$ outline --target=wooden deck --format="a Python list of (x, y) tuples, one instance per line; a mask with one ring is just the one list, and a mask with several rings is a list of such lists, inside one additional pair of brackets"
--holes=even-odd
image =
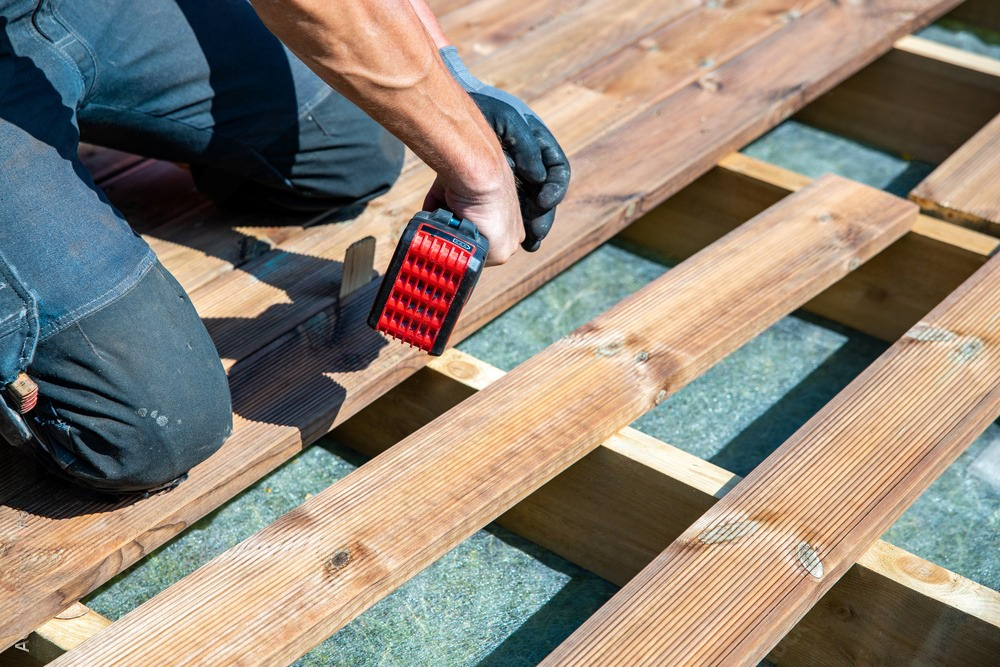
[[(665, 559), (691, 540), (681, 534), (737, 481), (730, 474), (622, 427), (780, 316), (800, 306), (889, 341), (902, 336), (980, 268), (999, 245), (992, 236), (917, 214), (915, 205), (842, 179), (810, 180), (730, 152), (803, 107), (804, 119), (893, 149), (942, 161), (1000, 112), (1000, 67), (905, 35), (959, 3), (948, 0), (878, 0), (878, 10), (820, 0), (752, 0), (724, 3), (601, 0), (440, 2), (432, 3), (478, 75), (524, 95), (548, 121), (575, 164), (573, 189), (543, 250), (486, 273), (456, 335), (467, 335), (602, 242), (619, 233), (679, 259), (700, 253), (642, 292), (502, 378), (498, 371), (454, 352), (421, 371), (429, 359), (382, 340), (363, 324), (376, 282), (342, 299), (338, 292), (346, 247), (368, 236), (377, 239), (375, 268), (383, 269), (401, 228), (433, 177), (411, 157), (397, 186), (349, 223), (320, 218), (281, 220), (219, 211), (195, 193), (184, 168), (87, 147), (85, 159), (101, 185), (191, 294), (230, 372), (237, 431), (220, 453), (194, 470), (189, 481), (171, 493), (119, 507), (80, 502), (47, 480), (14, 473), (0, 452), (0, 636), (8, 647), (38, 628), (28, 644), (48, 660), (107, 624), (82, 610), (76, 620), (53, 617), (336, 426), (342, 439), (369, 453), (389, 451), (59, 659), (55, 664), (284, 664), (299, 656), (474, 531), (497, 517), (515, 531), (622, 585), (665, 549)], [(804, 568), (809, 590), (764, 636), (718, 643), (736, 663), (768, 653), (778, 664), (837, 664), (846, 649), (861, 664), (916, 654), (930, 662), (977, 664), (1000, 652), (1000, 594), (876, 540), (882, 526), (942, 470), (913, 461), (890, 471), (909, 480), (906, 493), (860, 532), (825, 534), (816, 551), (825, 571)], [(931, 434), (961, 422), (966, 436), (997, 416), (996, 395), (996, 303), (985, 298), (980, 309), (954, 305), (960, 337), (978, 336), (974, 382), (927, 426)], [(599, 652), (572, 654), (591, 665), (618, 643), (601, 641), (600, 622), (618, 616), (609, 607), (552, 659), (598, 642)], [(682, 655), (659, 619), (635, 639), (651, 655)], [(386, 401), (420, 404), (417, 415), (448, 414), (432, 425), (382, 418)], [(769, 488), (757, 480), (769, 470), (793, 469), (785, 464), (762, 467), (717, 512)], [(821, 427), (851, 418), (857, 406), (846, 400), (816, 417)], [(443, 388), (430, 397), (405, 380), (417, 373)], [(701, 641), (730, 626), (725, 618), (689, 633)], [(779, 602), (763, 592), (746, 598), (767, 615)], [(970, 103), (939, 110), (940, 90)], [(580, 491), (592, 484), (607, 492), (599, 504)], [(946, 369), (934, 365), (922, 377), (933, 385)], [(864, 622), (837, 622), (842, 607)], [(827, 543), (849, 546), (827, 561)], [(982, 324), (961, 323), (967, 312), (984, 316)], [(915, 367), (903, 354), (894, 373)], [(916, 402), (892, 411), (903, 419)], [(861, 485), (858, 498), (879, 497)], [(967, 440), (949, 443), (950, 456)], [(906, 612), (905, 629), (892, 620)]]

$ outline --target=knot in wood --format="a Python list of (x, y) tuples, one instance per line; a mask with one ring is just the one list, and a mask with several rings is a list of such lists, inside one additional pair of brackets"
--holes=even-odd
[(701, 533), (698, 537), (699, 541), (705, 544), (715, 544), (732, 542), (757, 531), (759, 527), (759, 523), (753, 520), (741, 520), (720, 525), (709, 529)]
[(333, 554), (325, 563), (325, 566), (328, 572), (335, 573), (345, 568), (352, 561), (352, 555), (350, 549), (340, 549)]

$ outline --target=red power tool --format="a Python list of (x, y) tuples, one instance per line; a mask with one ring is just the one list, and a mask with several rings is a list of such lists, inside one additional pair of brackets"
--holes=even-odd
[(489, 248), (488, 240), (480, 235), (474, 224), (464, 219), (459, 221), (449, 211), (439, 209), (433, 213), (421, 211), (412, 218), (403, 233), (380, 287), (368, 319), (369, 325), (379, 331), (427, 352), (438, 357), (444, 350), (457, 319), (482, 271)]

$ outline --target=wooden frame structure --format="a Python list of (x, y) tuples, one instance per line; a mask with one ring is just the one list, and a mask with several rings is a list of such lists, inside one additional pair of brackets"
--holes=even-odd
[[(718, 44), (692, 27), (716, 19), (717, 7), (691, 2), (666, 15), (654, 3), (589, 0), (546, 24), (555, 37), (508, 44), (512, 33), (528, 30), (538, 10), (511, 11), (504, 2), (436, 2), (458, 42), (473, 16), (493, 30), (477, 32), (478, 56), (497, 81), (537, 101), (568, 146), (588, 196), (567, 202), (563, 215), (572, 221), (535, 266), (522, 261), (482, 287), (463, 324), (464, 336), (614, 233), (686, 262), (644, 291), (507, 375), (454, 351), (420, 371), (426, 359), (385, 347), (361, 325), (371, 287), (337, 298), (344, 249), (365, 234), (378, 236), (377, 266), (429, 175), (411, 162), (395, 192), (346, 227), (306, 219), (295, 225), (226, 219), (192, 193), (184, 169), (98, 150), (86, 157), (102, 185), (185, 284), (219, 344), (239, 407), (237, 434), (218, 459), (197, 468), (187, 489), (122, 508), (85, 507), (64, 494), (39, 498), (32, 478), (0, 477), (0, 609), (6, 646), (36, 629), (27, 641), (28, 655), (58, 664), (283, 664), (306, 651), (476, 529), (497, 517), (505, 526), (616, 583), (657, 595), (673, 580), (662, 559), (695, 543), (758, 548), (734, 551), (741, 567), (789, 552), (782, 540), (755, 540), (766, 521), (734, 504), (766, 488), (766, 472), (788, 467), (769, 460), (748, 482), (624, 426), (779, 316), (799, 306), (890, 342), (932, 347), (950, 367), (927, 371), (932, 395), (940, 373), (967, 373), (944, 395), (962, 428), (932, 466), (923, 457), (896, 470), (907, 482), (905, 497), (869, 510), (865, 534), (837, 533), (821, 519), (793, 541), (792, 568), (783, 561), (748, 582), (791, 576), (809, 591), (779, 619), (758, 620), (752, 637), (714, 642), (728, 653), (707, 658), (702, 645), (650, 638), (677, 620), (651, 620), (623, 602), (610, 605), (549, 659), (580, 664), (701, 661), (745, 663), (766, 655), (779, 664), (893, 663), (902, 655), (945, 664), (986, 664), (1000, 652), (1000, 594), (876, 539), (880, 530), (999, 412), (996, 304), (956, 306), (946, 323), (922, 319), (978, 271), (977, 282), (996, 280), (995, 237), (917, 213), (915, 206), (842, 179), (810, 180), (738, 154), (726, 154), (854, 72), (902, 35), (958, 3), (894, 0), (849, 48), (831, 35), (854, 26), (852, 11), (821, 0), (735, 2)], [(806, 121), (906, 154), (943, 162), (1000, 113), (1000, 63), (904, 36), (891, 51), (800, 111)], [(340, 439), (377, 459), (113, 625), (74, 602), (334, 426)], [(618, 38), (615, 48), (573, 52), (537, 71), (525, 66), (575, 34)], [(667, 154), (636, 163), (616, 180), (600, 165), (629, 158), (636, 137), (646, 135)], [(778, 58), (773, 85), (787, 92), (754, 105), (755, 84), (743, 73)], [(780, 61), (785, 27), (816, 48), (813, 61)], [(677, 51), (709, 47), (715, 58), (708, 74), (672, 63)], [(449, 444), (471, 418), (485, 435), (459, 453)], [(704, 577), (706, 592), (691, 610), (725, 598), (726, 579)], [(280, 401), (259, 388), (311, 378)], [(622, 619), (641, 619), (625, 641), (606, 628)], [(393, 526), (422, 527), (404, 546), (391, 539)], [(687, 636), (706, 638), (733, 621), (690, 627)], [(688, 314), (677, 326), (663, 328), (659, 308)], [(769, 611), (779, 602), (760, 590), (744, 598)], [(569, 425), (550, 440), (537, 425), (556, 419)], [(650, 90), (647, 76), (654, 71), (672, 83), (668, 90)], [(231, 453), (242, 448), (258, 452), (233, 469)], [(582, 378), (601, 379), (601, 393), (588, 393)], [(528, 413), (534, 418), (512, 427), (505, 416)], [(943, 442), (932, 422), (927, 447)], [(877, 492), (848, 476), (866, 498)], [(726, 127), (704, 127), (725, 112)], [(665, 115), (679, 139), (660, 130)], [(970, 103), (943, 105), (941, 93)], [(50, 509), (75, 504), (74, 517)], [(837, 538), (850, 549), (829, 555)], [(981, 320), (951, 322), (973, 311)], [(162, 199), (148, 201), (151, 182)], [(312, 604), (295, 604), (305, 590)]]

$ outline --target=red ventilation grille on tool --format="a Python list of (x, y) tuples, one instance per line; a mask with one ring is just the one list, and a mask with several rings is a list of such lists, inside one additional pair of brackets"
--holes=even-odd
[(472, 253), (444, 239), (420, 229), (415, 235), (395, 279), (377, 326), (378, 330), (425, 351), (432, 349), (464, 276)]

